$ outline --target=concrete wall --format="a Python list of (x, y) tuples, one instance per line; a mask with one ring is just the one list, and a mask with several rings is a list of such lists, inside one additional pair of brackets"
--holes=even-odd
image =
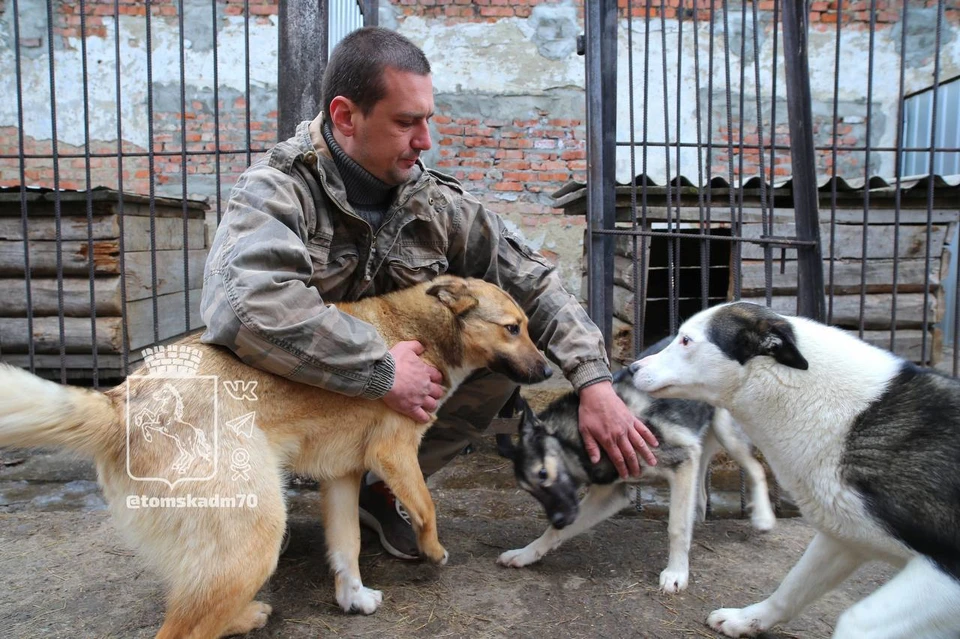
[[(124, 152), (174, 151), (206, 152), (221, 147), (219, 171), (211, 155), (190, 156), (184, 169), (179, 155), (157, 156), (152, 169), (157, 193), (180, 196), (184, 172), (189, 196), (217, 199), (217, 174), (223, 199), (248, 161), (246, 121), (251, 120), (249, 139), (255, 153), (276, 139), (277, 0), (251, 0), (249, 30), (243, 19), (243, 0), (221, 0), (214, 16), (210, 0), (184, 0), (183, 93), (181, 98), (179, 19), (176, 0), (154, 0), (151, 21), (151, 80), (148, 84), (146, 15), (141, 1), (122, 0), (120, 20), (113, 19), (113, 0), (87, 0), (83, 40), (77, 2), (53, 2), (57, 153), (83, 154), (88, 122), (90, 151), (103, 154), (90, 162), (91, 184), (118, 187), (118, 113)], [(422, 46), (434, 65), (437, 112), (429, 163), (461, 179), (537, 247), (558, 262), (571, 289), (578, 290), (584, 219), (563, 218), (551, 206), (550, 193), (570, 179), (585, 179), (584, 60), (575, 53), (575, 36), (583, 31), (582, 0), (381, 0), (380, 23), (403, 33)], [(759, 171), (759, 152), (738, 146), (758, 142), (756, 74), (759, 78), (763, 141), (768, 142), (775, 114), (777, 143), (789, 144), (782, 68), (773, 94), (773, 2), (758, 1), (755, 27), (753, 6), (724, 15), (718, 0), (713, 26), (714, 66), (709, 68), (710, 15), (701, 2), (695, 15), (692, 0), (666, 0), (663, 15), (635, 6), (631, 18), (621, 8), (618, 112), (619, 140), (630, 139), (628, 40), (633, 40), (634, 137), (640, 140), (646, 113), (648, 141), (663, 140), (667, 113), (671, 141), (694, 142), (712, 140), (717, 150), (709, 159), (690, 148), (670, 155), (670, 175), (737, 174), (752, 175)], [(905, 94), (932, 84), (936, 1), (910, 0), (905, 52), (900, 51), (902, 2), (878, 0), (872, 100), (867, 104), (868, 3), (858, 0), (837, 11), (835, 3), (813, 2), (811, 17), (811, 75), (816, 142), (829, 145), (835, 132), (842, 148), (865, 144), (869, 117), (871, 145), (894, 145), (901, 59), (905, 68)], [(20, 59), (24, 153), (49, 156), (53, 150), (46, 1), (20, 0)], [(0, 154), (20, 154), (14, 24), (10, 1), (0, 0), (0, 63), (8, 72), (0, 75), (0, 90), (10, 98), (0, 103)], [(940, 43), (940, 79), (960, 76), (960, 10), (949, 2)], [(893, 153), (873, 153), (866, 168), (864, 153), (840, 150), (835, 168), (840, 176), (893, 175)], [(618, 150), (617, 177), (623, 181), (644, 170), (660, 182), (667, 176), (665, 151), (651, 147), (644, 166), (639, 151), (632, 166), (628, 149)], [(148, 193), (151, 169), (145, 156), (123, 159), (123, 189)], [(62, 158), (57, 167), (60, 187), (84, 188), (88, 168), (82, 158)], [(54, 162), (47, 158), (30, 158), (24, 164), (27, 184), (53, 186)], [(842, 18), (837, 123), (833, 122), (835, 23)], [(20, 183), (20, 161), (0, 158), (0, 186)], [(217, 36), (219, 129), (215, 123), (213, 34)], [(788, 152), (780, 151), (774, 163), (777, 176), (790, 174)], [(826, 174), (834, 168), (830, 151), (820, 153), (819, 167)], [(642, 91), (645, 51), (649, 61), (648, 93)], [(116, 93), (117, 45), (121, 81), (119, 110)], [(248, 79), (243, 60), (248, 36), (251, 59)], [(728, 164), (727, 141), (734, 143), (733, 165)], [(88, 83), (82, 84), (85, 43)], [(153, 108), (152, 137), (147, 107), (149, 97)], [(89, 96), (89, 113), (83, 113), (84, 89)], [(702, 111), (698, 121), (695, 105), (699, 95)], [(728, 67), (731, 105), (727, 110)], [(740, 107), (741, 67), (744, 97)], [(181, 99), (187, 116), (181, 121)]]

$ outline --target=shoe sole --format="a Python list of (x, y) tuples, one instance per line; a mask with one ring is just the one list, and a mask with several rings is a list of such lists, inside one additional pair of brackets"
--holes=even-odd
[(380, 522), (371, 514), (361, 508), (359, 511), (359, 517), (361, 524), (371, 529), (377, 533), (381, 544), (386, 551), (391, 555), (397, 558), (411, 561), (418, 560), (420, 557), (407, 554), (399, 550), (389, 543), (384, 533)]

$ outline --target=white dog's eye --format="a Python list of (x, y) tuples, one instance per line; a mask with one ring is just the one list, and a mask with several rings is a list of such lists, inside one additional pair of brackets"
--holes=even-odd
[(689, 337), (685, 335), (682, 335), (680, 341), (683, 346), (687, 346), (689, 345), (691, 341)]

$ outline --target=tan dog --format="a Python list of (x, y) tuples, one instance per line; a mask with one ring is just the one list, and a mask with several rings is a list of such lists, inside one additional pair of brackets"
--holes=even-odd
[[(167, 585), (167, 611), (157, 638), (210, 638), (244, 633), (264, 625), (272, 608), (252, 599), (276, 566), (286, 518), (283, 490), (286, 471), (323, 481), (323, 516), (330, 566), (335, 575), (337, 601), (343, 610), (372, 614), (381, 602), (381, 593), (362, 586), (358, 566), (359, 543), (358, 492), (363, 471), (370, 468), (385, 480), (410, 513), (422, 555), (443, 564), (448, 554), (438, 541), (434, 506), (417, 462), (418, 443), (430, 424), (420, 424), (389, 409), (383, 402), (351, 398), (281, 378), (244, 365), (227, 350), (201, 343), (192, 335), (165, 351), (184, 354), (188, 377), (156, 374), (129, 377), (123, 384), (104, 393), (54, 384), (15, 367), (0, 365), (0, 446), (65, 446), (94, 458), (100, 483), (117, 524)], [(374, 325), (388, 344), (417, 338), (426, 348), (422, 358), (441, 371), (448, 394), (476, 370), (490, 368), (520, 383), (541, 381), (551, 374), (548, 364), (529, 337), (525, 313), (503, 290), (480, 280), (443, 276), (431, 282), (381, 297), (337, 305), (340, 309)]]

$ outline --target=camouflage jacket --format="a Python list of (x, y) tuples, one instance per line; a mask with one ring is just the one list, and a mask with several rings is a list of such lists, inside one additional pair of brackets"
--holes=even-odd
[(275, 374), (351, 396), (381, 398), (393, 385), (394, 363), (386, 345), (372, 326), (338, 311), (334, 302), (387, 293), (446, 273), (483, 278), (506, 289), (529, 314), (531, 334), (541, 349), (561, 367), (576, 388), (611, 377), (600, 333), (575, 298), (564, 290), (554, 266), (507, 231), (501, 219), (489, 211), (454, 179), (418, 164), (419, 174), (401, 186), (376, 233), (348, 204), (345, 189), (321, 132), (322, 115), (313, 121), (300, 123), (295, 136), (275, 146), (241, 175), (233, 190), (212, 245), (205, 268), (200, 312), (207, 327), (201, 340), (226, 346), (244, 362)]

